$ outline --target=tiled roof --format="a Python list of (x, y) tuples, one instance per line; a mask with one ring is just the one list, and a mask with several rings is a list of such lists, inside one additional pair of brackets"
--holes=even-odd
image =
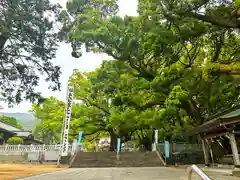
[(228, 124), (233, 124), (240, 123), (240, 107), (238, 106), (239, 107), (235, 107), (216, 116), (214, 118), (199, 126), (191, 129), (185, 134), (191, 135), (203, 133), (206, 133), (211, 132), (217, 129), (218, 129), (221, 124), (227, 125)]
[(0, 122), (0, 128), (4, 129), (8, 131), (22, 131), (22, 130), (9, 125), (2, 122)]
[(16, 134), (16, 136), (21, 137), (27, 137), (33, 133), (29, 132), (24, 131), (26, 132), (22, 131), (20, 132), (15, 132)]
[(13, 133), (17, 135), (15, 136), (23, 137), (27, 137), (31, 134), (33, 133), (26, 131), (21, 130), (23, 129), (16, 128), (7, 124), (6, 124), (2, 122), (0, 122), (0, 129), (4, 129), (5, 130)]

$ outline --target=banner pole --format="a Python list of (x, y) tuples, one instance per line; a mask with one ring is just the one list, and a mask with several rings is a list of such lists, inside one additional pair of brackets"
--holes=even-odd
[(62, 130), (60, 138), (61, 147), (59, 151), (57, 163), (57, 167), (60, 167), (60, 162), (61, 156), (67, 156), (68, 154), (68, 137), (70, 126), (71, 115), (72, 105), (73, 100), (74, 88), (68, 84), (67, 85), (67, 93), (66, 102), (65, 115), (63, 119)]
[(63, 134), (64, 123), (64, 119), (63, 117), (62, 127), (60, 141), (60, 145), (58, 153), (57, 165), (58, 169), (60, 166), (60, 162), (62, 150), (62, 146), (63, 142), (62, 144)]
[(63, 117), (62, 125), (61, 132), (60, 141), (60, 145), (58, 153), (57, 165), (58, 169), (60, 166), (60, 162), (62, 149), (63, 144), (62, 146), (63, 142), (62, 144), (63, 140), (63, 134), (65, 119), (65, 117)]
[[(63, 116), (62, 126), (61, 130), (60, 141), (60, 145), (58, 153), (57, 165), (58, 169), (60, 166), (60, 162), (62, 150), (63, 142), (63, 135), (65, 120), (65, 116), (64, 116)], [(67, 89), (66, 96), (66, 100), (67, 102), (68, 90), (68, 81), (67, 84)], [(66, 113), (66, 109), (65, 107), (65, 111), (64, 115), (67, 114)]]

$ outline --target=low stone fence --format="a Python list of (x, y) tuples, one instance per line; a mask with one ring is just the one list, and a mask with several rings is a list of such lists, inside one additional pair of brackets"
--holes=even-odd
[[(0, 145), (0, 163), (22, 163), (35, 162), (39, 162), (40, 160), (44, 162), (56, 162), (58, 158), (61, 149), (61, 145)], [(72, 145), (69, 145), (68, 150), (69, 155), (70, 157), (74, 150), (74, 148)]]
[[(0, 154), (11, 153), (20, 153), (35, 152), (52, 151), (57, 151), (61, 150), (61, 147), (62, 145), (30, 145), (11, 145), (5, 144), (7, 145), (0, 145)], [(74, 150), (72, 145), (69, 145), (68, 147), (68, 151), (70, 152)]]

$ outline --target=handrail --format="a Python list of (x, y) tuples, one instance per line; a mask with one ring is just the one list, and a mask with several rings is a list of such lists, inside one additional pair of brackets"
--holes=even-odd
[(74, 162), (77, 155), (81, 150), (82, 146), (80, 145), (79, 144), (76, 148), (76, 149), (73, 155), (70, 159), (69, 163), (69, 167), (72, 167), (73, 162)]
[(155, 142), (156, 152), (156, 153), (159, 159), (160, 159), (164, 166), (166, 166), (166, 163), (163, 159), (163, 155), (159, 149), (159, 148)]
[(187, 168), (187, 175), (186, 180), (191, 180), (192, 178), (192, 173), (193, 171), (197, 174), (204, 180), (211, 180), (210, 177), (205, 174), (198, 166), (194, 165), (193, 165)]

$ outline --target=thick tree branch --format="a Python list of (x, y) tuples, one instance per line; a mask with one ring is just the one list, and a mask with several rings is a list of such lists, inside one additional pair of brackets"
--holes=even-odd
[(89, 138), (89, 142), (91, 142), (97, 138), (98, 136), (99, 138), (100, 133), (97, 134), (97, 135), (90, 139)]
[[(84, 133), (84, 135), (89, 136), (93, 135), (100, 132), (101, 131), (109, 131), (107, 129), (103, 128), (98, 128), (93, 131), (92, 132)], [(79, 134), (77, 133), (69, 133), (69, 135), (73, 136), (77, 136)]]
[(228, 64), (230, 65), (226, 64), (220, 64), (218, 68), (213, 69), (211, 72), (211, 74), (216, 75), (224, 73), (227, 74), (236, 75), (240, 75), (240, 66), (238, 65), (234, 65)]
[(164, 105), (164, 101), (155, 100), (157, 101), (150, 102), (144, 105), (139, 107), (141, 110), (144, 110), (152, 107), (158, 105)]
[(192, 12), (178, 12), (177, 11), (178, 15), (191, 17), (194, 18), (198, 19), (205, 22), (212, 23), (210, 24), (214, 25), (227, 28), (240, 28), (240, 21), (236, 19), (234, 20), (228, 20), (220, 18), (217, 19), (210, 16), (205, 15)]
[(94, 103), (87, 98), (82, 99), (88, 103), (88, 104), (97, 108), (101, 110), (106, 114), (109, 115), (110, 113), (104, 108), (99, 106), (98, 104)]
[(196, 102), (192, 99), (191, 99), (187, 101), (183, 101), (182, 104), (184, 110), (185, 108), (185, 110), (189, 116), (196, 120), (196, 122), (199, 126), (200, 125), (204, 122), (204, 118), (201, 115), (201, 113), (199, 109), (196, 104)]

